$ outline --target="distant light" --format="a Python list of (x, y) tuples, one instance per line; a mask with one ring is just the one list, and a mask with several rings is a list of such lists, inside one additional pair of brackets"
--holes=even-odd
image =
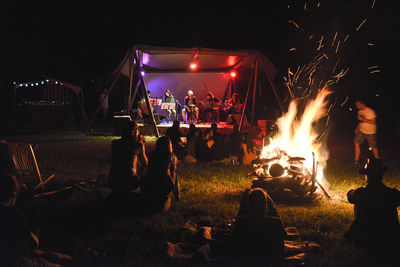
[(46, 82), (49, 82), (48, 78), (47, 80), (46, 78)]
[(142, 77), (145, 76), (145, 71), (141, 71), (141, 75)]
[(58, 81), (55, 81), (55, 84), (58, 84)]
[(35, 83), (36, 86), (38, 86), (38, 83)]
[(24, 84), (19, 84), (19, 87), (22, 87), (23, 85)]
[(25, 87), (28, 87), (28, 84), (25, 84)]
[(31, 82), (31, 86), (34, 86), (33, 82), (32, 84)]
[(16, 82), (14, 80), (13, 84), (16, 85)]
[(60, 81), (60, 85), (63, 85), (62, 81), (61, 83)]
[(41, 84), (44, 84), (44, 81), (41, 81)]
[(192, 64), (191, 62), (189, 66), (190, 68), (190, 69), (194, 71), (195, 70), (198, 68), (198, 64), (194, 62), (192, 62)]
[(231, 78), (233, 78), (237, 77), (237, 72), (235, 71), (231, 71), (230, 74)]

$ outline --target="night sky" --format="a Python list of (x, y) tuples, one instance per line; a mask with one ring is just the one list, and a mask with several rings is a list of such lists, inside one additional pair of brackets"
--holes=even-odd
[[(99, 1), (83, 1), (79, 4), (75, 4), (71, 1), (31, 1), (27, 3), (14, 3), (17, 1), (2, 1), (0, 11), (0, 31), (1, 35), (0, 52), (0, 81), (8, 83), (34, 79), (43, 74), (84, 86), (90, 81), (115, 69), (122, 59), (128, 48), (136, 44), (143, 44), (182, 47), (202, 47), (226, 49), (261, 49), (284, 75), (290, 67), (304, 64), (314, 56), (315, 48), (315, 40), (307, 38), (312, 34), (316, 36), (324, 35), (325, 40), (331, 39), (336, 31), (342, 39), (348, 32), (350, 36), (340, 55), (342, 67), (348, 66), (350, 70), (339, 91), (343, 98), (349, 95), (353, 97), (362, 94), (370, 98), (378, 94), (380, 99), (375, 102), (384, 107), (382, 112), (386, 114), (397, 114), (398, 106), (395, 96), (398, 89), (397, 75), (399, 54), (397, 41), (399, 32), (399, 1), (391, 0), (367, 0), (293, 1), (264, 1), (265, 6), (261, 6), (259, 2), (188, 2), (184, 4), (174, 4), (170, 2), (144, 4), (134, 3), (130, 4), (114, 1), (103, 3)], [(378, 65), (379, 72), (371, 74), (368, 67)], [(289, 20), (295, 21), (300, 28), (296, 28)], [(359, 31), (354, 30), (366, 19)], [(293, 47), (297, 48), (295, 52), (288, 52)]]

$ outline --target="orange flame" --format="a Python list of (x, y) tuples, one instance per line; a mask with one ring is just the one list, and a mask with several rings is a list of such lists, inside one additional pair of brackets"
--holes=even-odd
[(278, 128), (277, 134), (269, 140), (269, 144), (263, 148), (260, 158), (272, 158), (281, 156), (283, 151), (287, 155), (305, 158), (304, 165), (307, 169), (311, 171), (313, 167), (313, 153), (314, 151), (316, 161), (318, 162), (317, 180), (321, 183), (323, 178), (323, 168), (327, 159), (327, 152), (322, 144), (316, 140), (319, 135), (314, 128), (315, 122), (316, 122), (327, 115), (327, 102), (326, 97), (332, 93), (327, 88), (323, 88), (318, 93), (316, 97), (308, 102), (301, 116), (297, 120), (298, 110), (296, 101), (291, 101), (287, 114), (286, 113), (276, 121)]

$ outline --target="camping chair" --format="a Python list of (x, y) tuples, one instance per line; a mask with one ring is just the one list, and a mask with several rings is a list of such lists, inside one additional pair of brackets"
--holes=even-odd
[(35, 184), (37, 180), (38, 184), (33, 188), (33, 192), (39, 188), (43, 188), (45, 184), (49, 182), (53, 177), (54, 179), (54, 174), (47, 178), (48, 179), (43, 180), (38, 166), (34, 151), (31, 144), (27, 143), (9, 143), (8, 145), (11, 159), (13, 163), (16, 173), (19, 182), (29, 184)]

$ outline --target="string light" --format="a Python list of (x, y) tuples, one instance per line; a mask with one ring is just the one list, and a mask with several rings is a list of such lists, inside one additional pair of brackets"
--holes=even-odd
[[(31, 86), (32, 87), (36, 86), (43, 85), (46, 83), (54, 82), (54, 84), (63, 86), (63, 82), (56, 81), (52, 81), (48, 79), (45, 80), (34, 82), (21, 83), (17, 84), (15, 81), (11, 83), (13, 84), (15, 88), (22, 87), (27, 87)], [(144, 74), (145, 73), (141, 74), (144, 75)]]

